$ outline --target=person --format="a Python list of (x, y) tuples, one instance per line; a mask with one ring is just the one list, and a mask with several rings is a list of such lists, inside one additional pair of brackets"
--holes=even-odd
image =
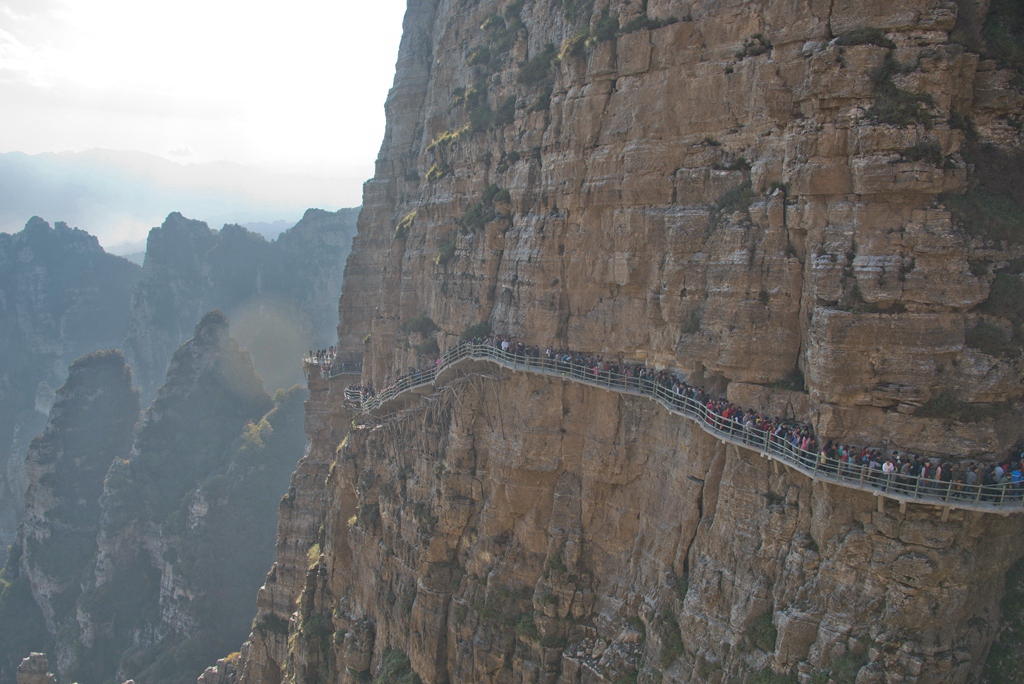
[(885, 483), (884, 488), (885, 491), (889, 491), (892, 483), (893, 475), (896, 469), (891, 457), (885, 460), (885, 462), (882, 467), (882, 471)]

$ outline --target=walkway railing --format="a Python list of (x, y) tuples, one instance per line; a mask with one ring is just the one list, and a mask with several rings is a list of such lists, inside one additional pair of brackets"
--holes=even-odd
[(486, 360), (515, 371), (523, 371), (552, 376), (622, 393), (646, 397), (655, 400), (670, 412), (693, 420), (705, 431), (725, 442), (759, 452), (766, 457), (786, 464), (811, 478), (897, 500), (984, 511), (1011, 513), (1024, 510), (1024, 490), (1014, 484), (973, 485), (897, 474), (883, 474), (879, 468), (850, 464), (799, 448), (767, 431), (749, 427), (713, 412), (702, 403), (646, 378), (630, 377), (558, 360), (513, 354), (487, 344), (462, 343), (444, 354), (434, 368), (406, 376), (376, 395), (363, 398), (357, 388), (346, 388), (345, 398), (369, 412), (377, 410), (407, 391), (432, 384), (441, 372), (464, 360)]
[(362, 370), (362, 362), (335, 362), (327, 364), (320, 364), (314, 357), (304, 356), (302, 361), (304, 365), (309, 365), (318, 367), (321, 372), (322, 379), (329, 379), (344, 374), (361, 374)]

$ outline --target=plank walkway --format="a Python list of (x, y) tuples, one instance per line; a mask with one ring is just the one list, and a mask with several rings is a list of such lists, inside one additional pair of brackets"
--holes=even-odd
[[(535, 373), (620, 393), (645, 397), (658, 403), (671, 413), (690, 419), (706, 432), (727, 443), (759, 453), (763, 457), (796, 470), (810, 478), (842, 487), (866, 492), (878, 497), (877, 506), (882, 511), (885, 499), (896, 500), (903, 509), (909, 503), (942, 507), (944, 521), (951, 509), (964, 509), (1006, 515), (1024, 510), (1024, 491), (1009, 483), (1002, 485), (966, 485), (958, 483), (946, 483), (920, 477), (885, 476), (878, 469), (844, 464), (777, 439), (768, 431), (744, 428), (741, 424), (721, 417), (696, 400), (686, 397), (650, 380), (603, 372), (564, 362), (513, 354), (486, 344), (463, 343), (445, 353), (434, 368), (405, 376), (375, 396), (362, 398), (357, 388), (346, 387), (346, 399), (368, 413), (379, 413), (402, 395), (418, 388), (432, 386), (442, 372), (468, 361), (486, 361), (514, 371)], [(326, 375), (330, 377), (358, 372), (358, 367), (349, 364)]]

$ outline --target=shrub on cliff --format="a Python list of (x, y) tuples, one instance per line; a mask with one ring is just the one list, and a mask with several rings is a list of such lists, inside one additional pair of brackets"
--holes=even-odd
[(1016, 0), (992, 0), (988, 15), (982, 29), (982, 36), (984, 40), (984, 56), (997, 60), (1002, 65), (1024, 73), (1024, 4)]
[(1024, 207), (1011, 196), (993, 192), (983, 187), (975, 187), (960, 195), (942, 195), (942, 201), (951, 212), (955, 221), (971, 236), (1000, 241), (1004, 240), (1012, 244), (1024, 243)]
[(876, 28), (864, 27), (847, 31), (839, 35), (834, 41), (836, 45), (841, 46), (872, 45), (885, 48), (893, 49), (897, 46), (886, 36), (884, 32)]
[(424, 312), (414, 318), (408, 319), (400, 324), (400, 330), (404, 333), (416, 333), (422, 336), (430, 335), (440, 329), (427, 313)]
[(871, 73), (873, 88), (874, 103), (867, 113), (868, 118), (878, 123), (900, 126), (908, 126), (920, 123), (930, 128), (932, 124), (932, 117), (928, 109), (936, 104), (930, 94), (918, 94), (898, 87), (893, 81), (893, 77), (906, 70), (891, 55), (887, 55), (885, 61)]
[(469, 340), (486, 337), (490, 334), (491, 327), (489, 322), (485, 321), (479, 323), (473, 324), (466, 327), (460, 337), (463, 340)]
[(412, 671), (409, 659), (401, 649), (391, 648), (386, 651), (381, 666), (373, 680), (373, 684), (422, 684), (419, 676)]
[(435, 257), (435, 263), (443, 267), (454, 257), (456, 250), (456, 244), (452, 238), (441, 243), (438, 248), (438, 251)]
[(558, 54), (558, 58), (563, 61), (571, 57), (580, 57), (585, 54), (587, 41), (590, 35), (588, 30), (576, 34), (564, 40)]
[(553, 44), (549, 43), (542, 52), (535, 55), (527, 62), (522, 67), (517, 77), (517, 82), (528, 85), (536, 83), (544, 79), (550, 75), (551, 62), (556, 58), (557, 54), (556, 50)]
[(618, 14), (611, 14), (603, 11), (594, 23), (591, 34), (594, 41), (598, 43), (610, 40), (616, 38), (619, 32), (619, 18)]
[(407, 237), (410, 230), (414, 223), (417, 212), (414, 210), (405, 215), (397, 224), (395, 229), (394, 238), (396, 240), (403, 240)]

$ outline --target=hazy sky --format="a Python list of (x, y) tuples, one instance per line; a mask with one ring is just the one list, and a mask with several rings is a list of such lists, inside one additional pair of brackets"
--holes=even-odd
[(96, 148), (143, 151), (181, 162), (228, 160), (291, 173), (349, 176), (355, 166), (369, 176), (384, 132), (384, 100), (392, 83), (405, 0), (298, 0), (267, 2), (263, 0), (0, 0), (0, 152), (22, 151), (30, 154)]

